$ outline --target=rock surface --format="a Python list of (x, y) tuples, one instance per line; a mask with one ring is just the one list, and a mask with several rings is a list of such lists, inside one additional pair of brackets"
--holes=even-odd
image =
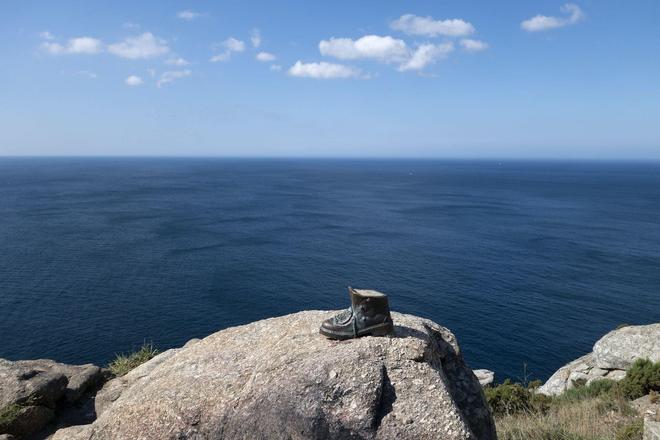
[(632, 402), (631, 405), (636, 411), (646, 419), (653, 421), (660, 422), (660, 400), (656, 395), (653, 399), (650, 394), (637, 399)]
[(70, 403), (77, 401), (87, 389), (95, 385), (101, 378), (101, 368), (91, 365), (78, 366), (63, 364), (48, 360), (9, 361), (4, 359), (0, 359), (0, 412), (12, 412), (11, 421), (0, 426), (0, 434), (8, 433), (18, 436), (26, 436), (40, 430), (53, 419), (57, 407), (64, 400)]
[(645, 420), (644, 425), (643, 440), (660, 440), (660, 422)]
[(476, 369), (478, 370), (473, 370), (473, 371), (479, 382), (482, 387), (485, 386), (492, 384), (494, 381), (495, 374), (493, 371), (485, 369)]
[(93, 424), (68, 428), (57, 432), (53, 439), (267, 439), (460, 439), (487, 440), (496, 439), (494, 424), (477, 378), (464, 362), (454, 335), (448, 330), (430, 321), (409, 315), (394, 313), (395, 333), (389, 337), (368, 337), (341, 342), (327, 340), (318, 333), (319, 323), (337, 312), (308, 311), (224, 330), (175, 350), (165, 352), (122, 377), (110, 381), (97, 396), (97, 419)]
[(564, 366), (555, 372), (545, 384), (539, 388), (539, 393), (547, 395), (558, 395), (574, 387), (574, 383), (581, 380), (588, 384), (595, 380), (604, 378), (618, 381), (625, 377), (625, 370), (629, 368), (636, 359), (647, 358), (655, 362), (660, 361), (660, 323), (640, 326), (628, 326), (610, 332), (595, 343), (592, 352)]
[(611, 332), (606, 335), (597, 342), (593, 348), (594, 363), (598, 368), (625, 370), (629, 368), (637, 358), (647, 358), (654, 362), (660, 361), (660, 323), (642, 326), (627, 326)]

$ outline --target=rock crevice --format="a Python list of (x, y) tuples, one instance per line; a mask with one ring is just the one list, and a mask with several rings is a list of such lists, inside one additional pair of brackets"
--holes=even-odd
[(374, 431), (378, 430), (384, 417), (393, 411), (393, 405), (396, 400), (396, 390), (389, 377), (387, 372), (387, 368), (384, 364), (382, 367), (382, 379), (377, 407), (374, 422)]
[(92, 421), (96, 414), (88, 414), (89, 409), (79, 402), (85, 393), (95, 388), (103, 379), (103, 371), (98, 367), (90, 364), (80, 366), (63, 364), (48, 360), (11, 361), (0, 358), (0, 434), (9, 434), (19, 437), (26, 437), (34, 434), (43, 429), (57, 416), (79, 423)]

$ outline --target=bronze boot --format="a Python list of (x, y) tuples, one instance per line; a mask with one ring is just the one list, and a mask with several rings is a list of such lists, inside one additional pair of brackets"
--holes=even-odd
[(383, 336), (393, 332), (393, 323), (390, 314), (388, 298), (385, 294), (372, 290), (353, 289), (348, 287), (351, 300), (351, 307), (324, 321), (321, 326), (320, 333), (328, 338), (341, 340), (366, 336)]

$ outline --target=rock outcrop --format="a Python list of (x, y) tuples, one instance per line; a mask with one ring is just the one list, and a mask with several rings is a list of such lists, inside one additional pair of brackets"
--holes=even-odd
[(643, 440), (660, 440), (660, 422), (645, 420), (644, 425)]
[(611, 369), (626, 370), (633, 364), (636, 359), (643, 358), (647, 358), (654, 362), (660, 361), (660, 324), (652, 324), (641, 326), (627, 326), (611, 332), (596, 342), (593, 348), (594, 363), (597, 367), (605, 369)]
[(660, 399), (654, 394), (650, 394), (634, 400), (631, 405), (644, 419), (644, 427), (643, 440), (660, 440)]
[(576, 382), (590, 383), (595, 380), (605, 378), (619, 381), (625, 377), (625, 370), (629, 368), (636, 359), (647, 358), (655, 362), (660, 361), (660, 324), (637, 326), (627, 326), (610, 332), (594, 344), (593, 351), (564, 366), (554, 373), (543, 386), (539, 388), (538, 392), (547, 395), (558, 395), (573, 387)]
[(479, 382), (482, 387), (490, 385), (494, 382), (495, 373), (493, 371), (485, 369), (477, 369), (473, 371)]
[(148, 439), (395, 439), (496, 440), (495, 428), (478, 380), (463, 360), (455, 337), (449, 330), (430, 321), (413, 316), (394, 313), (395, 333), (387, 337), (367, 337), (340, 342), (327, 340), (318, 333), (319, 324), (336, 312), (308, 311), (227, 329), (178, 349), (166, 351), (123, 377), (110, 380), (97, 395), (95, 423), (59, 430), (53, 440)]
[(12, 434), (16, 436), (27, 436), (40, 430), (53, 419), (58, 409), (63, 406), (77, 402), (86, 391), (96, 385), (102, 377), (102, 370), (98, 367), (90, 364), (79, 366), (63, 364), (49, 360), (11, 361), (0, 359), (0, 434)]

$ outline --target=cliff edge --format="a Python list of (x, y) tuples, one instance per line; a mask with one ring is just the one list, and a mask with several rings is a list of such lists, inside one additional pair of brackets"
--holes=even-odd
[(224, 330), (161, 354), (122, 377), (110, 380), (96, 396), (96, 419), (93, 423), (61, 429), (54, 434), (53, 439), (275, 439), (404, 439), (487, 440), (496, 439), (495, 427), (478, 380), (463, 360), (455, 337), (449, 330), (431, 321), (414, 316), (394, 313), (395, 332), (389, 337), (367, 337), (340, 342), (328, 340), (318, 333), (319, 324), (336, 312), (307, 311)]
[(645, 325), (625, 326), (608, 333), (596, 342), (593, 347), (593, 351), (571, 362), (557, 370), (539, 389), (539, 393), (551, 396), (561, 394), (565, 391), (574, 387), (576, 383), (583, 382), (587, 384), (600, 379), (609, 379), (618, 381), (626, 377), (626, 371), (636, 359), (648, 359), (654, 362), (660, 362), (660, 323)]

